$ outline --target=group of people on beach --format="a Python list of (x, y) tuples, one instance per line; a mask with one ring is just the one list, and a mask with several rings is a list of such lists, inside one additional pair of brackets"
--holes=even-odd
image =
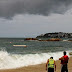
[[(67, 66), (69, 58), (67, 54), (66, 56), (66, 51), (63, 52), (64, 55), (60, 58), (58, 59), (61, 60), (61, 72), (68, 72), (68, 64)], [(56, 64), (54, 59), (52, 58), (54, 57), (50, 57), (50, 60), (49, 58), (46, 64), (46, 68), (47, 72), (54, 72), (54, 69), (56, 72)]]

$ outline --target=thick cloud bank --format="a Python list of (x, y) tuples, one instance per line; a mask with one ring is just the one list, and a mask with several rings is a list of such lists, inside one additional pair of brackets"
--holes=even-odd
[(47, 16), (51, 14), (52, 13), (58, 13), (62, 14), (72, 7), (72, 0), (0, 0), (0, 17), (10, 18), (17, 14), (26, 14), (24, 13), (32, 14), (45, 15), (46, 16), (47, 14)]

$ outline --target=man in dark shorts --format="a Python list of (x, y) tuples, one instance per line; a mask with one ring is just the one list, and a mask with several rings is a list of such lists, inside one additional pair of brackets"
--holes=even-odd
[(50, 56), (50, 60), (49, 58), (46, 64), (46, 68), (47, 72), (54, 72), (54, 66), (55, 68), (55, 72), (56, 70), (56, 66), (55, 61), (52, 56), (51, 58)]
[(58, 59), (61, 60), (61, 72), (68, 72), (68, 66), (67, 66), (69, 58), (66, 54), (66, 51), (63, 52), (63, 54), (65, 55)]

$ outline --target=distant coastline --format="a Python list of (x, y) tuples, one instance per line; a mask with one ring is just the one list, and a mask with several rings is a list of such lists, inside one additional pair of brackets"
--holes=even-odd
[[(34, 40), (39, 41), (72, 41), (72, 33), (68, 33), (60, 32), (56, 32), (52, 33), (48, 33), (42, 34), (34, 38), (26, 38), (23, 40), (29, 40), (34, 41), (32, 40), (36, 41)], [(64, 40), (65, 39), (66, 39), (68, 40)], [(63, 38), (63, 39), (62, 40), (62, 38)], [(69, 38), (70, 39), (68, 39), (68, 38)]]

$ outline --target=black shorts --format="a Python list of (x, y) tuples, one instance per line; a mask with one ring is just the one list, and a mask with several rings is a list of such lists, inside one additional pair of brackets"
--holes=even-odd
[(61, 65), (61, 72), (68, 72), (68, 68), (66, 63), (65, 65)]
[(48, 68), (48, 72), (54, 72), (54, 68)]

